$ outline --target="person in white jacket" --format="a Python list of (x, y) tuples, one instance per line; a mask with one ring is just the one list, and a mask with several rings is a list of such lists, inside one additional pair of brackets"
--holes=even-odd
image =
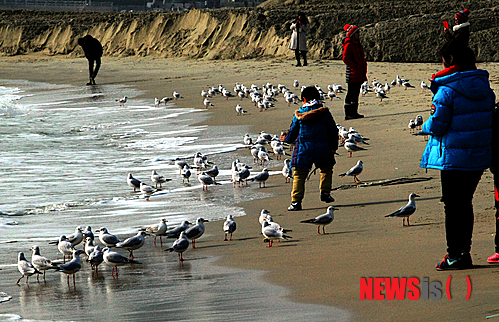
[(291, 24), (290, 28), (292, 32), (291, 40), (289, 48), (290, 49), (295, 51), (295, 57), (297, 61), (297, 67), (302, 66), (300, 59), (300, 53), (303, 59), (303, 66), (307, 66), (307, 50), (308, 52), (307, 43), (307, 33), (309, 29), (309, 21), (307, 17), (304, 13), (300, 13), (297, 18), (295, 22)]

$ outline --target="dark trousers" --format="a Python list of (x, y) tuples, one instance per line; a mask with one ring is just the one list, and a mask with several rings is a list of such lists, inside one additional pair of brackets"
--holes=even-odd
[(441, 170), (441, 176), (442, 198), (444, 203), (445, 217), (445, 223), (447, 246), (447, 252), (450, 258), (455, 258), (463, 254), (470, 253), (472, 241), (472, 237), (474, 221), (474, 217), (472, 201), (474, 193), (483, 173), (483, 170), (477, 171)]
[(360, 87), (361, 89), (362, 82), (348, 82), (348, 89), (347, 94), (345, 97), (345, 104), (358, 104), (360, 92)]
[[(303, 65), (306, 66), (307, 66), (307, 51), (301, 51), (297, 49), (296, 51), (295, 49), (295, 57), (297, 62), (297, 66), (301, 66), (300, 57), (300, 52), (304, 62)], [(359, 89), (360, 91), (360, 88)]]
[[(88, 59), (89, 65), (89, 77), (90, 79), (94, 79), (97, 75), (101, 65), (101, 59), (99, 56), (98, 58), (90, 59)], [(95, 69), (94, 66), (94, 62), (95, 64)]]
[(495, 225), (496, 231), (494, 240), (495, 246), (495, 252), (499, 254), (499, 193), (497, 189), (499, 181), (499, 175), (494, 174), (495, 202), (495, 209), (496, 207), (495, 216)]

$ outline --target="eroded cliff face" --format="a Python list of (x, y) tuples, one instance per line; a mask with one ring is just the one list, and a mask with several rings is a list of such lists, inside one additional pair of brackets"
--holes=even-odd
[[(0, 55), (14, 55), (40, 52), (49, 55), (83, 56), (82, 50), (77, 44), (77, 38), (90, 34), (101, 41), (107, 56), (135, 56), (181, 57), (215, 59), (239, 59), (265, 57), (294, 57), (288, 47), (291, 34), (289, 27), (300, 9), (308, 13), (311, 22), (308, 39), (310, 59), (340, 59), (342, 51), (341, 43), (345, 35), (342, 29), (345, 23), (355, 23), (360, 27), (362, 40), (368, 60), (402, 62), (438, 62), (436, 51), (444, 42), (442, 20), (453, 20), (454, 11), (424, 13), (434, 9), (418, 7), (418, 3), (404, 11), (400, 5), (388, 14), (358, 2), (352, 7), (339, 4), (315, 6), (297, 4), (291, 0), (285, 2), (274, 1), (260, 8), (248, 9), (194, 10), (185, 12), (155, 13), (103, 13), (81, 12), (9, 11), (0, 11)], [(499, 3), (495, 6), (495, 1), (485, 1), (489, 6), (472, 10), (470, 45), (480, 61), (499, 61), (499, 52), (496, 48), (499, 32)], [(385, 1), (383, 6), (390, 7), (390, 1)], [(413, 14), (417, 8), (421, 14)]]

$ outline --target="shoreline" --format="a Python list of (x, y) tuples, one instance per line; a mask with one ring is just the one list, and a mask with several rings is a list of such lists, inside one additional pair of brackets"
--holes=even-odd
[[(394, 186), (375, 186), (332, 191), (336, 201), (333, 205), (338, 208), (334, 222), (326, 228), (327, 235), (317, 235), (315, 227), (298, 222), (324, 213), (327, 206), (318, 199), (318, 175), (313, 175), (307, 184), (303, 211), (287, 212), (291, 188), (281, 176), (271, 176), (264, 191), (273, 197), (236, 204), (244, 209), (246, 216), (236, 218), (238, 229), (234, 234), (235, 243), (225, 242), (231, 247), (214, 247), (222, 243), (222, 221), (206, 223), (209, 234), (201, 239), (213, 246), (203, 250), (224, 266), (267, 271), (263, 278), (292, 291), (286, 298), (300, 303), (321, 304), (346, 309), (352, 313), (352, 319), (424, 320), (447, 317), (469, 320), (480, 320), (499, 311), (494, 298), (499, 282), (492, 278), (499, 267), (486, 264), (486, 258), (493, 253), (493, 188), (491, 172), (485, 171), (474, 198), (475, 224), (472, 254), (477, 269), (451, 272), (436, 272), (433, 266), (446, 254), (442, 206), (438, 201), (440, 189), (439, 172), (419, 168), (419, 160), (425, 144), (422, 138), (410, 135), (407, 122), (418, 114), (427, 117), (432, 94), (421, 92), (417, 84), (439, 69), (437, 64), (368, 63), (370, 82), (374, 76), (382, 82), (389, 81), (398, 73), (417, 87), (406, 91), (395, 86), (386, 100), (379, 102), (372, 94), (361, 98), (360, 113), (366, 115), (366, 119), (343, 121), (342, 101), (326, 102), (337, 122), (346, 127), (352, 126), (371, 139), (368, 148), (351, 158), (340, 148), (333, 176), (333, 187), (353, 183), (351, 178), (339, 178), (338, 174), (346, 171), (361, 157), (366, 167), (359, 179), (365, 183), (397, 178), (433, 178), (427, 181)], [(291, 61), (274, 59), (266, 61), (193, 61), (140, 58), (116, 59), (105, 58), (97, 80), (103, 84), (129, 84), (146, 92), (141, 96), (151, 98), (169, 96), (174, 89), (187, 98), (178, 102), (179, 106), (202, 108), (201, 89), (223, 83), (230, 91), (237, 80), (248, 86), (252, 81), (259, 86), (269, 81), (280, 81), (288, 87), (296, 77), (304, 84), (319, 84), (323, 88), (332, 83), (344, 84), (344, 67), (341, 61), (314, 61), (306, 68), (294, 68)], [(433, 301), (359, 301), (359, 279), (365, 277), (411, 277), (444, 283), (452, 275), (452, 302), (443, 297), (435, 306)], [(68, 83), (67, 74), (78, 70), (76, 75), (69, 76), (69, 84), (85, 84), (87, 71), (85, 59), (23, 57), (0, 58), (1, 74), (20, 75), (18, 79)], [(215, 100), (211, 116), (203, 125), (249, 125), (254, 133), (264, 130), (275, 135), (289, 126), (295, 106), (289, 107), (282, 102), (272, 110), (260, 112), (245, 101), (250, 113), (239, 117), (235, 115), (234, 106), (240, 102), (236, 97), (226, 101), (220, 97)], [(275, 244), (269, 250), (260, 239), (257, 217), (263, 208), (268, 209), (276, 222), (293, 230), (291, 240)], [(422, 195), (416, 201), (418, 209), (411, 219), (412, 227), (402, 227), (399, 219), (386, 219), (385, 215), (405, 204), (410, 191)], [(496, 78), (499, 68), (498, 64), (478, 64), (491, 72), (492, 88), (498, 90)], [(466, 276), (470, 277), (473, 287), (471, 298), (466, 302)]]

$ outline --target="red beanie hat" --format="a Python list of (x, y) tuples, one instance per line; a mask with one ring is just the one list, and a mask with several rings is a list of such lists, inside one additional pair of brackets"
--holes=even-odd
[(347, 33), (347, 37), (350, 38), (354, 33), (358, 31), (358, 27), (356, 25), (352, 25), (346, 24), (344, 27), (344, 29)]
[(459, 23), (460, 24), (467, 22), (469, 20), (469, 16), (470, 12), (468, 9), (464, 9), (463, 11), (458, 12), (455, 16), (455, 17)]

